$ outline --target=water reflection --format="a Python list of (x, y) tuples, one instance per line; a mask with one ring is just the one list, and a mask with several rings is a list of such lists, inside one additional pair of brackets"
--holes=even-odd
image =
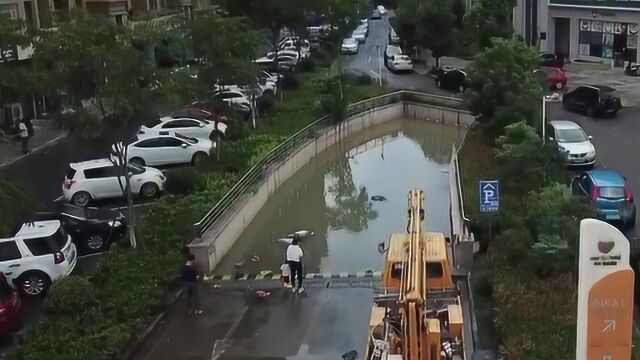
[[(285, 245), (277, 242), (278, 238), (298, 230), (314, 231), (315, 235), (302, 241), (305, 257), (306, 272), (353, 272), (381, 268), (383, 257), (377, 252), (377, 243), (387, 240), (392, 232), (405, 232), (407, 193), (411, 187), (419, 187), (425, 190), (426, 210), (427, 214), (425, 224), (428, 230), (449, 233), (448, 166), (452, 145), (459, 143), (464, 130), (440, 125), (401, 120), (384, 124), (353, 135), (340, 146), (325, 151), (288, 181), (274, 194), (216, 269), (217, 273), (233, 272), (234, 264), (241, 263), (240, 272), (276, 271), (284, 259)], [(386, 201), (371, 201), (373, 195), (383, 196)], [(251, 255), (260, 255), (261, 261), (251, 261)]]

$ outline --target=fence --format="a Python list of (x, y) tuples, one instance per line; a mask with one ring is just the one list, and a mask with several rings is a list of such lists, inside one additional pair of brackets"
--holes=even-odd
[[(315, 138), (317, 133), (333, 123), (333, 116), (327, 115), (320, 118), (292, 135), (270, 151), (248, 170), (244, 174), (224, 196), (205, 214), (203, 218), (193, 225), (194, 238), (199, 238), (216, 223), (219, 218), (233, 205), (235, 201), (248, 192), (264, 177), (270, 167), (278, 163), (292, 153), (302, 144), (311, 139)], [(388, 105), (404, 102), (409, 103), (429, 104), (442, 109), (443, 113), (449, 109), (465, 110), (462, 99), (441, 96), (411, 91), (397, 91), (365, 100), (349, 105), (346, 110), (345, 118)]]

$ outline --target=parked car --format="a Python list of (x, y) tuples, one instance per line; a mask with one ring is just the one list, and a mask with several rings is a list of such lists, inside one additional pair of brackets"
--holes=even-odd
[(0, 239), (0, 270), (13, 284), (27, 295), (32, 296), (39, 296), (45, 294), (53, 281), (69, 275), (75, 267), (77, 260), (76, 248), (70, 237), (64, 230), (59, 220), (28, 223), (21, 226), (13, 237)]
[(542, 68), (535, 70), (534, 74), (543, 85), (550, 89), (562, 89), (566, 86), (568, 79), (566, 74), (561, 68), (553, 67), (542, 67)]
[[(86, 206), (92, 200), (124, 197), (121, 185), (125, 183), (122, 169), (107, 158), (99, 159), (69, 164), (62, 187), (64, 199), (78, 206)], [(165, 187), (166, 178), (160, 170), (148, 167), (139, 167), (129, 163), (128, 169), (131, 174), (130, 180), (132, 193), (146, 198), (156, 197)]]
[(393, 28), (390, 28), (389, 32), (388, 37), (389, 44), (393, 44), (394, 45), (399, 43), (400, 41), (400, 39)]
[(582, 127), (575, 122), (563, 120), (555, 120), (547, 123), (547, 134), (548, 140), (556, 143), (559, 151), (566, 155), (566, 163), (569, 165), (593, 165), (596, 161), (596, 151), (594, 146), (591, 142), (592, 137), (586, 134)]
[(279, 50), (292, 51), (299, 53), (304, 60), (310, 56), (311, 45), (309, 41), (304, 39), (297, 37), (288, 36), (280, 40), (277, 46)]
[(388, 60), (391, 56), (396, 55), (400, 55), (402, 54), (402, 50), (399, 46), (391, 45), (387, 45), (385, 49), (384, 58), (383, 58), (385, 67), (386, 66), (388, 66)]
[(310, 38), (309, 43), (310, 41), (310, 48), (313, 49), (318, 49), (320, 46), (320, 39), (318, 38)]
[(225, 103), (232, 109), (238, 111), (242, 113), (250, 113), (252, 109), (251, 101), (244, 92), (238, 90), (221, 89), (214, 91), (213, 96), (216, 99), (221, 101)]
[[(198, 119), (197, 114), (196, 116), (188, 115), (190, 111), (194, 111), (190, 114), (197, 112), (201, 112), (203, 114), (211, 114), (208, 116), (214, 117), (223, 123), (228, 124), (229, 119), (224, 116), (216, 106), (208, 101), (194, 100), (183, 107), (186, 116), (176, 116), (179, 117), (185, 117)], [(181, 113), (176, 113), (177, 115)], [(166, 118), (167, 116), (163, 116)]]
[(358, 43), (364, 43), (366, 40), (366, 34), (364, 29), (360, 28), (359, 28), (355, 30), (354, 30), (351, 36), (351, 38), (355, 39)]
[(276, 84), (281, 80), (282, 76), (281, 74), (276, 73), (272, 73), (266, 70), (262, 70), (258, 73), (257, 77), (260, 79), (264, 79), (269, 82)]
[(358, 31), (364, 31), (365, 35), (365, 37), (368, 37), (369, 33), (369, 31), (368, 24), (361, 24), (355, 29)]
[(586, 86), (580, 86), (570, 92), (565, 93), (561, 99), (565, 108), (586, 113), (589, 117), (598, 116), (610, 116), (615, 117), (622, 106), (620, 98), (614, 95), (615, 89), (609, 86), (595, 85), (590, 85)]
[(374, 10), (370, 18), (372, 20), (378, 20), (382, 18), (382, 16), (378, 10)]
[(38, 212), (34, 213), (26, 222), (54, 220), (60, 221), (64, 229), (71, 237), (79, 252), (83, 254), (89, 254), (96, 253), (108, 250), (111, 245), (121, 239), (127, 233), (128, 223), (122, 212), (104, 208), (80, 207), (66, 203), (58, 203), (57, 207), (54, 211)]
[[(215, 145), (211, 140), (185, 136), (178, 133), (162, 131), (156, 134), (135, 136), (125, 143), (120, 143), (112, 146), (112, 161), (117, 161), (117, 153), (121, 154), (126, 153), (128, 162), (136, 167), (168, 165), (190, 163), (194, 165), (198, 164), (207, 159)], [(122, 146), (126, 146), (126, 152), (123, 151)], [(117, 145), (121, 149), (116, 149)]]
[(564, 65), (564, 57), (556, 55), (556, 54), (548, 52), (544, 52), (539, 54), (539, 66), (546, 67), (555, 67), (562, 68)]
[(265, 56), (265, 57), (255, 60), (255, 64), (269, 71), (281, 73), (286, 72), (292, 72), (298, 63), (298, 56), (283, 55), (279, 54), (276, 60), (275, 56), (271, 59)]
[(607, 169), (608, 170), (591, 170), (582, 175), (576, 177), (571, 181), (572, 194), (586, 197), (590, 200), (598, 218), (606, 222), (621, 224), (623, 228), (633, 227), (635, 225), (636, 213), (636, 209), (632, 193), (627, 183), (625, 178), (616, 171)]
[(160, 132), (172, 131), (187, 136), (205, 139), (211, 139), (220, 135), (224, 135), (226, 131), (227, 125), (223, 123), (213, 122), (187, 118), (172, 118), (162, 117), (164, 118), (155, 119), (141, 126), (138, 131), (138, 135), (151, 134), (157, 134)]
[(391, 72), (395, 73), (398, 72), (406, 72), (413, 71), (413, 65), (409, 56), (402, 54), (396, 54), (390, 56), (387, 61), (387, 66)]
[(212, 122), (216, 122), (227, 123), (227, 118), (222, 115), (214, 109), (210, 109), (208, 110), (194, 107), (190, 104), (182, 108), (165, 114), (160, 116), (160, 118), (165, 119), (174, 118), (172, 119), (184, 118), (188, 118), (200, 120), (204, 120)]
[(18, 293), (3, 273), (0, 273), (0, 335), (6, 335), (14, 332), (20, 329), (22, 316), (22, 302)]
[[(300, 59), (300, 55), (296, 49), (292, 49), (288, 50), (283, 49), (279, 49), (277, 53), (278, 58), (286, 57), (290, 57), (294, 59), (295, 59), (295, 63), (292, 65), (297, 65)], [(266, 54), (265, 57), (272, 60), (275, 59), (276, 53), (275, 51), (271, 51)]]
[(453, 91), (464, 92), (467, 88), (469, 84), (468, 76), (464, 70), (460, 69), (452, 69), (440, 68), (437, 73), (435, 82), (437, 87), (443, 89)]
[(387, 11), (383, 5), (378, 5), (377, 7), (377, 11), (379, 12), (381, 16), (384, 16), (385, 15)]
[(357, 40), (353, 38), (348, 38), (343, 40), (341, 47), (341, 53), (344, 54), (357, 54), (358, 52), (359, 45)]

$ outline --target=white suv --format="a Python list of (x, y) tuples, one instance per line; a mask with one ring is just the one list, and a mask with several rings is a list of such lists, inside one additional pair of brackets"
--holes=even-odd
[[(78, 206), (85, 206), (93, 199), (119, 198), (124, 197), (121, 185), (126, 184), (120, 168), (112, 163), (108, 158), (99, 159), (76, 163), (70, 163), (62, 187), (64, 199)], [(150, 198), (156, 196), (160, 191), (164, 190), (166, 179), (161, 171), (153, 168), (145, 167), (138, 167), (129, 163), (129, 170), (132, 174), (130, 179), (132, 193)]]
[(72, 241), (70, 236), (66, 233), (58, 220), (24, 223), (12, 238), (0, 239), (0, 272), (4, 273), (7, 279), (26, 294), (32, 296), (37, 296), (45, 294), (52, 282), (71, 273), (77, 263), (77, 255), (76, 248)]
[[(137, 167), (148, 165), (154, 166), (161, 165), (191, 163), (195, 165), (207, 159), (214, 147), (213, 142), (207, 139), (200, 139), (189, 137), (177, 133), (161, 132), (155, 134), (135, 136), (127, 142), (127, 152), (119, 151), (120, 155), (126, 153), (129, 163)], [(123, 143), (119, 143), (118, 145), (113, 145), (112, 150), (111, 160), (117, 163), (118, 159), (116, 150), (116, 146), (122, 149)]]
[(227, 125), (223, 123), (189, 118), (180, 118), (162, 117), (158, 119), (155, 119), (140, 127), (138, 134), (156, 134), (163, 131), (169, 131), (179, 133), (186, 136), (207, 139), (215, 138), (217, 134), (224, 135), (226, 131)]

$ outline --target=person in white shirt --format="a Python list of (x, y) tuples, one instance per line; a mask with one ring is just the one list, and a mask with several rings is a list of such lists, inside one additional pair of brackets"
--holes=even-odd
[[(299, 245), (299, 241), (298, 237), (294, 237), (293, 241), (287, 248), (286, 254), (287, 262), (289, 266), (291, 274), (290, 278), (291, 280), (291, 285), (294, 285), (293, 291), (301, 293), (305, 291), (302, 285), (303, 272), (302, 265), (303, 252)], [(297, 277), (298, 283), (298, 287), (295, 289), (295, 281)]]
[(22, 151), (23, 155), (27, 154), (30, 152), (28, 148), (28, 145), (29, 135), (27, 126), (24, 120), (19, 123), (19, 133), (21, 141), (22, 147)]

